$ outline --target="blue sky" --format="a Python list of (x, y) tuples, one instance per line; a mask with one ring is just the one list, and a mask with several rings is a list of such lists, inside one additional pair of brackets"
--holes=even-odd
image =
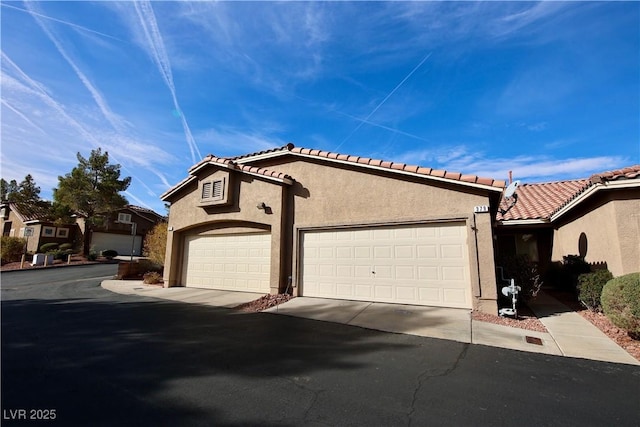
[(88, 156), (92, 148), (102, 147), (133, 181), (125, 195), (131, 203), (165, 212), (159, 195), (187, 176), (187, 169), (206, 155), (233, 156), (294, 143), (298, 146), (378, 158), (502, 179), (512, 170), (515, 179), (534, 182), (587, 177), (591, 174), (640, 163), (640, 3), (634, 2), (388, 2), (1, 2), (1, 177), (19, 181), (30, 172), (48, 199), (58, 179), (77, 165), (76, 152)]

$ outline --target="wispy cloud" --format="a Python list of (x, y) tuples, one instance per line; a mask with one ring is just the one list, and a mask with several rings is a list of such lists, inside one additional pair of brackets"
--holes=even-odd
[(359, 123), (354, 130), (349, 133), (338, 145), (333, 151), (336, 151), (346, 142), (350, 139), (352, 135), (360, 129), (384, 104), (423, 64), (428, 60), (432, 53), (429, 53), (389, 92), (381, 102), (377, 104), (375, 108), (361, 121)]
[(197, 144), (192, 134), (184, 114), (179, 104), (174, 83), (170, 60), (167, 54), (161, 32), (160, 32), (153, 9), (150, 2), (146, 1), (137, 1), (134, 3), (139, 22), (145, 37), (146, 43), (145, 47), (148, 53), (154, 61), (165, 83), (171, 94), (175, 110), (179, 116), (183, 127), (187, 143), (189, 147), (193, 164), (202, 157)]
[(33, 9), (32, 5), (28, 5), (29, 10), (21, 8), (2, 2), (0, 6), (28, 13), (33, 16), (41, 18), (62, 24), (73, 28), (78, 30), (114, 40), (122, 42), (126, 42), (126, 41), (111, 35), (97, 31), (91, 29), (71, 22), (62, 20), (48, 16), (34, 10)]
[(218, 128), (211, 128), (198, 133), (198, 138), (203, 144), (215, 147), (216, 151), (212, 154), (219, 156), (230, 156), (265, 150), (285, 145), (289, 142), (274, 136), (256, 131), (246, 131), (241, 129), (230, 127), (222, 127)]
[(72, 57), (68, 53), (58, 38), (53, 33), (53, 32), (40, 17), (41, 15), (36, 9), (36, 3), (26, 2), (25, 5), (43, 31), (55, 46), (60, 54), (72, 68), (84, 86), (90, 93), (106, 120), (117, 130), (122, 131), (126, 128), (126, 123), (123, 119), (113, 112), (101, 93), (84, 73), (80, 69)]
[(5, 107), (9, 109), (34, 128), (36, 129), (40, 132), (44, 134), (46, 134), (46, 132), (32, 121), (26, 116), (16, 108), (15, 108), (11, 105), (4, 99), (0, 99), (0, 101)]
[(478, 152), (465, 145), (459, 145), (451, 147), (437, 147), (429, 149), (407, 151), (393, 156), (392, 160), (409, 164), (417, 164), (435, 168), (440, 168), (456, 172), (471, 174), (499, 179), (507, 179), (509, 171), (513, 171), (513, 177), (528, 182), (534, 182), (588, 177), (592, 174), (609, 170), (629, 164), (630, 159), (620, 156), (574, 157), (560, 159), (551, 157), (547, 155), (519, 155), (512, 158), (494, 157), (488, 156), (484, 153)]

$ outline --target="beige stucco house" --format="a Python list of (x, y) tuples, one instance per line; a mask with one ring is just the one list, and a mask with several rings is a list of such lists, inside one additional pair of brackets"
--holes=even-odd
[(42, 206), (34, 205), (23, 203), (4, 202), (0, 204), (0, 226), (2, 229), (2, 235), (7, 236), (25, 238), (27, 242), (26, 251), (32, 253), (38, 252), (39, 248), (43, 245), (49, 243), (72, 243), (81, 235), (81, 231), (76, 224), (68, 224), (62, 225), (56, 224), (50, 220), (48, 209)]
[(516, 203), (503, 201), (497, 216), (497, 253), (515, 253), (528, 255), (532, 261), (538, 262), (543, 272), (551, 262), (561, 262), (566, 255), (578, 255), (593, 265), (607, 268), (616, 276), (640, 271), (640, 164), (617, 170), (595, 174), (587, 179), (582, 179), (522, 185), (518, 187)]
[(164, 274), (165, 286), (184, 286), (270, 293), (289, 291), (294, 295), (475, 309), (497, 313), (493, 225), (505, 182), (488, 178), (297, 147), (290, 145), (234, 158), (207, 157), (190, 169), (188, 177), (163, 195), (162, 200), (170, 203), (168, 243)]

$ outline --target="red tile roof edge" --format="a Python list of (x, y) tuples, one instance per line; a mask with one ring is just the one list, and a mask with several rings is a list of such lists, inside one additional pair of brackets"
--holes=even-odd
[[(640, 178), (640, 165), (634, 165), (620, 169), (593, 174), (587, 179), (579, 179), (527, 184), (523, 184), (524, 187), (543, 187), (563, 185), (574, 183), (578, 185), (576, 191), (571, 194), (556, 206), (543, 216), (527, 215), (541, 209), (536, 200), (524, 200), (521, 196), (518, 202), (525, 205), (523, 214), (516, 217), (508, 218), (499, 218), (503, 215), (499, 214), (498, 220), (505, 222), (528, 219), (543, 219), (548, 220), (584, 193), (590, 188), (597, 184), (611, 181)], [(500, 203), (501, 209), (504, 205), (504, 198)]]
[(279, 150), (286, 149), (293, 153), (342, 161), (350, 163), (372, 166), (390, 170), (401, 171), (419, 175), (444, 179), (465, 184), (469, 183), (503, 189), (506, 184), (504, 180), (497, 180), (490, 178), (485, 178), (474, 175), (462, 174), (458, 172), (454, 172), (421, 167), (416, 165), (408, 165), (404, 163), (388, 161), (357, 156), (317, 150), (299, 147), (294, 147), (291, 143)]
[(279, 172), (264, 168), (259, 168), (247, 165), (239, 164), (228, 158), (221, 158), (210, 154), (201, 161), (188, 170), (191, 172), (202, 166), (212, 163), (226, 167), (233, 170), (238, 170), (244, 172), (257, 174), (285, 181), (293, 181), (292, 177), (284, 173)]
[(378, 167), (386, 169), (406, 172), (414, 174), (432, 177), (465, 184), (474, 184), (502, 189), (506, 186), (505, 180), (500, 180), (455, 172), (433, 169), (415, 165), (409, 165), (402, 163), (352, 155), (301, 147), (296, 147), (293, 143), (289, 143), (280, 147), (228, 158), (226, 159), (232, 161), (254, 157), (272, 153), (288, 152), (332, 160), (336, 160), (356, 164)]

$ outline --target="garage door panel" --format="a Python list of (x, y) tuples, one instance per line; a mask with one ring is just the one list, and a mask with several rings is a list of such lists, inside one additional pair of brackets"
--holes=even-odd
[(416, 226), (306, 232), (302, 237), (302, 283), (301, 290), (303, 295), (323, 297), (471, 308), (471, 292), (466, 229), (464, 222)]
[(255, 235), (227, 235), (205, 236), (190, 236), (185, 239), (185, 252), (183, 280), (185, 286), (253, 292), (270, 292), (270, 234), (257, 234)]

